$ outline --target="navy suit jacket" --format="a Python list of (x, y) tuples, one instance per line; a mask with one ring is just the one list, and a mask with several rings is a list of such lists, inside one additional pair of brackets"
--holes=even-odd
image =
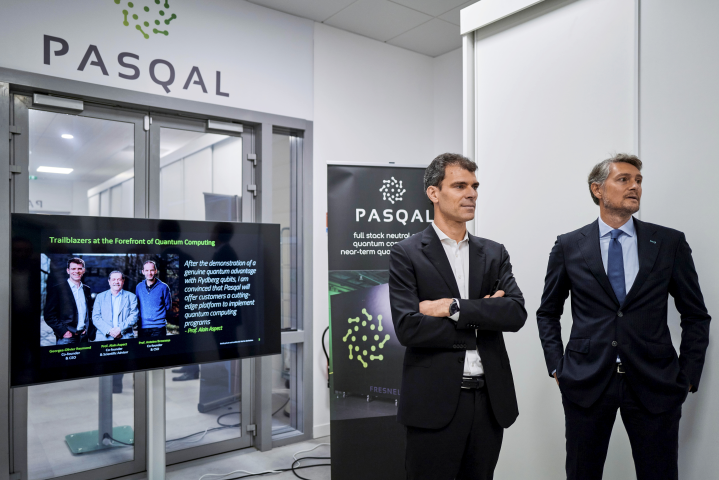
[[(583, 407), (589, 407), (598, 399), (613, 375), (617, 356), (621, 358), (629, 384), (645, 407), (652, 413), (661, 413), (681, 404), (685, 400), (690, 384), (693, 392), (698, 389), (708, 343), (710, 317), (705, 307), (690, 249), (682, 232), (633, 219), (636, 227), (639, 264), (638, 274), (622, 305), (618, 302), (605, 271), (600, 251), (598, 221), (572, 232), (559, 236), (550, 254), (541, 306), (537, 312), (538, 329), (549, 374), (556, 370), (561, 391), (571, 401)], [(668, 295), (673, 297), (681, 318), (682, 337), (679, 358), (673, 346), (667, 322)], [(564, 351), (561, 335), (560, 319), (565, 301), (571, 290), (572, 327), (569, 340)]]
[[(431, 224), (427, 229), (396, 244), (390, 249), (389, 284), (392, 318), (398, 340), (406, 348), (403, 366), (401, 394), (398, 407), (398, 422), (408, 426), (437, 429), (444, 427), (451, 421), (459, 402), (466, 350), (477, 348), (483, 364), (488, 394), (496, 420), (504, 428), (509, 427), (519, 415), (512, 374), (502, 332), (519, 330), (525, 323), (527, 315), (522, 294), (514, 278), (508, 253), (503, 245), (486, 239), (469, 235), (469, 268), (468, 299), (460, 299), (460, 315), (457, 323), (446, 317), (432, 317), (419, 313), (419, 302), (426, 300), (436, 300), (444, 298), (460, 298), (460, 292), (444, 248)], [(503, 298), (484, 299), (498, 278), (505, 293)]]

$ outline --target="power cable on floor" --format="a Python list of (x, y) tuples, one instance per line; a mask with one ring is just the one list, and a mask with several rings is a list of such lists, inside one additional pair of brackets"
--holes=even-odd
[(272, 470), (268, 470), (263, 472), (251, 472), (244, 470), (237, 470), (223, 474), (205, 474), (197, 480), (202, 480), (207, 477), (226, 477), (238, 473), (244, 473), (245, 475), (235, 477), (225, 478), (222, 480), (238, 480), (244, 478), (282, 473), (290, 471), (298, 478), (304, 480), (312, 480), (301, 476), (295, 470), (325, 466), (331, 466), (331, 463), (307, 465), (300, 466), (299, 462), (303, 460), (330, 460), (332, 457), (305, 457), (297, 458), (297, 455), (312, 451), (321, 446), (329, 446), (329, 443), (321, 443), (310, 449), (304, 450), (297, 452), (293, 455), (293, 461), (290, 468)]

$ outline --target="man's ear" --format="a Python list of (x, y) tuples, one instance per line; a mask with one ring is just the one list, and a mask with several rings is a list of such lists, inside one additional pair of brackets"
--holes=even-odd
[(434, 186), (429, 186), (427, 189), (426, 193), (431, 202), (435, 204), (438, 203), (438, 191), (439, 191), (438, 187)]
[(591, 190), (595, 197), (600, 200), (602, 199), (602, 193), (600, 184), (594, 182), (591, 186)]

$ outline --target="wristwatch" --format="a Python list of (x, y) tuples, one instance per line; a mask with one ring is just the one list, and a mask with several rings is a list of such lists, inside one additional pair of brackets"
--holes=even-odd
[(450, 317), (454, 315), (460, 311), (459, 303), (457, 299), (453, 299), (449, 307)]

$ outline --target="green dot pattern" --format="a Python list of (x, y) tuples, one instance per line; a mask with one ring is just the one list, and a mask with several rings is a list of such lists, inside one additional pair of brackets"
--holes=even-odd
[[(382, 354), (378, 355), (369, 354), (369, 352), (375, 352), (379, 349), (383, 349), (385, 345), (391, 338), (389, 333), (369, 335), (364, 334), (360, 335), (354, 335), (355, 332), (359, 332), (361, 328), (370, 330), (361, 333), (372, 331), (382, 332), (384, 329), (382, 325), (383, 315), (378, 315), (374, 316), (365, 308), (363, 308), (360, 316), (352, 318), (347, 318), (348, 329), (346, 334), (342, 339), (343, 342), (353, 342), (349, 346), (350, 353), (349, 360), (356, 360), (361, 364), (363, 368), (368, 368), (373, 361), (381, 361), (385, 358)], [(352, 353), (357, 351), (357, 356)], [(365, 319), (361, 319), (362, 315)], [(362, 343), (361, 347), (358, 343)], [(365, 361), (369, 358), (369, 362)]]
[[(174, 25), (174, 21), (178, 18), (177, 14), (171, 12), (170, 0), (155, 0), (153, 3), (163, 9), (157, 9), (157, 7), (141, 6), (144, 3), (151, 3), (147, 0), (138, 5), (139, 12), (130, 14), (129, 9), (133, 9), (136, 5), (132, 2), (126, 2), (123, 0), (113, 0), (116, 5), (126, 5), (125, 9), (121, 10), (122, 16), (122, 25), (126, 27), (130, 27), (132, 22), (135, 30), (139, 32), (145, 39), (149, 39), (153, 33), (155, 35), (169, 36), (169, 26)], [(164, 20), (164, 29), (153, 28), (147, 31), (154, 22), (154, 26), (161, 26)]]

